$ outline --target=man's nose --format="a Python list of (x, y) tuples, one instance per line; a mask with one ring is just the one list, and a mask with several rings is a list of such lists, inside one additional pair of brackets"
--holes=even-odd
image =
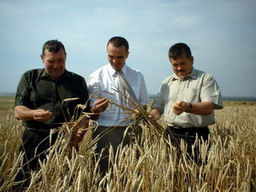
[(181, 65), (178, 65), (177, 69), (179, 70), (183, 69)]
[(115, 63), (117, 63), (118, 59), (117, 58), (113, 58), (112, 62)]
[(58, 62), (54, 62), (53, 67), (54, 68), (58, 68), (59, 66)]

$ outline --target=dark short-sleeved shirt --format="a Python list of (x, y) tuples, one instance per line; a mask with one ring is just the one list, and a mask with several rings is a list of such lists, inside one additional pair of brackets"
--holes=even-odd
[[(53, 79), (46, 73), (44, 69), (36, 69), (25, 72), (22, 76), (18, 86), (15, 101), (15, 106), (22, 105), (27, 107), (31, 109), (42, 109), (51, 111), (53, 113), (53, 117), (48, 121), (43, 123), (35, 121), (23, 121), (23, 125), (27, 127), (36, 128), (53, 128), (58, 127), (65, 122), (65, 118), (68, 122), (73, 115), (75, 107), (79, 104), (86, 104), (89, 97), (88, 95), (87, 86), (84, 78), (72, 72), (66, 70), (64, 74), (58, 79)], [(84, 111), (89, 111), (89, 107), (88, 105)], [(75, 99), (66, 100), (69, 98), (79, 98)]]

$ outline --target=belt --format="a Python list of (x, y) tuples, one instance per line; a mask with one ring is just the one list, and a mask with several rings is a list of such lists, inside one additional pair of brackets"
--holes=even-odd
[(107, 128), (127, 128), (129, 126), (103, 126), (99, 125), (98, 127)]
[(34, 128), (26, 127), (26, 129), (37, 132), (46, 133), (48, 133), (49, 134), (51, 130), (56, 131), (60, 128)]
[(169, 126), (166, 130), (167, 135), (168, 133), (172, 133), (174, 135), (181, 136), (185, 136), (194, 137), (197, 135), (195, 134), (202, 135), (206, 135), (210, 134), (209, 129), (208, 127), (195, 127), (185, 128), (179, 127)]
[(123, 129), (129, 127), (127, 126), (114, 126), (114, 128), (116, 128)]
[(174, 126), (168, 126), (169, 129), (176, 130), (181, 130), (186, 131), (195, 130), (193, 131), (200, 130), (205, 130), (210, 128), (206, 127), (192, 127), (186, 128)]

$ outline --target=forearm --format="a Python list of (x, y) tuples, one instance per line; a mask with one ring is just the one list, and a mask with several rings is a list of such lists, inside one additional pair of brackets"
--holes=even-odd
[(24, 106), (16, 106), (14, 112), (15, 118), (21, 120), (27, 121), (32, 120), (34, 120), (34, 114), (35, 110), (29, 109), (28, 107)]
[(193, 114), (198, 115), (206, 115), (211, 114), (214, 108), (214, 104), (211, 102), (206, 102), (192, 103), (181, 101), (179, 101), (173, 105), (173, 112), (177, 115), (179, 115), (184, 112)]
[(15, 111), (14, 114), (17, 119), (27, 121), (34, 120), (40, 122), (45, 122), (49, 120), (52, 116), (53, 114), (48, 109), (47, 111), (43, 109), (31, 109), (25, 106), (20, 105), (15, 107)]
[[(202, 102), (200, 103), (191, 103), (192, 107), (191, 111), (188, 113), (199, 115), (207, 115), (211, 113), (212, 113), (212, 112), (214, 108), (214, 104), (211, 102)], [(189, 104), (189, 103), (186, 104), (190, 105)], [(187, 108), (188, 110), (189, 106)]]

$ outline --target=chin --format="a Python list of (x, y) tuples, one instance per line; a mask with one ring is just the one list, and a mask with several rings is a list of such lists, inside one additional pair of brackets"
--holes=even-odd
[(56, 79), (61, 77), (63, 74), (64, 73), (60, 74), (52, 74), (51, 77)]
[(181, 77), (185, 77), (189, 74), (185, 73), (178, 73), (178, 76)]
[(117, 66), (112, 65), (113, 69), (117, 70), (115, 71), (120, 71), (123, 67), (123, 65), (115, 65)]

